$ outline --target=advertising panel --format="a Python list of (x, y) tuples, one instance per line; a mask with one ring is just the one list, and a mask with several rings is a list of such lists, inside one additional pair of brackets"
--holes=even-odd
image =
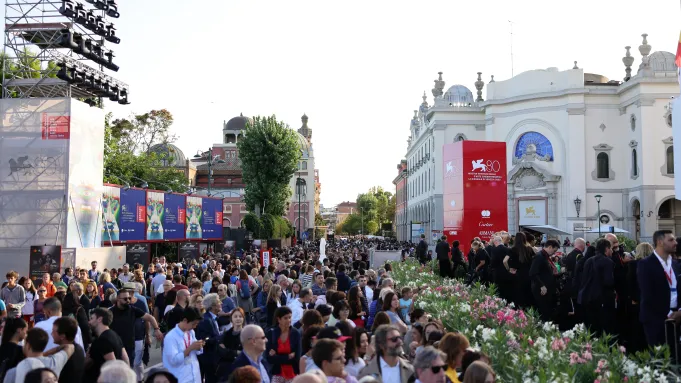
[(185, 195), (167, 193), (165, 196), (165, 209), (163, 222), (164, 234), (164, 239), (169, 240), (181, 240), (185, 238), (185, 222), (186, 218), (185, 201)]
[(450, 243), (454, 240), (459, 240), (462, 245), (462, 250), (475, 236), (488, 241), (495, 232), (508, 229), (507, 192), (506, 143), (502, 142), (474, 141), (462, 141), (443, 146), (443, 214), (444, 232)]
[(142, 264), (145, 271), (148, 268), (150, 260), (150, 243), (138, 243), (136, 244), (126, 244), (126, 259), (125, 263), (129, 264), (131, 271), (135, 264)]
[(121, 190), (119, 187), (106, 185), (103, 187), (102, 204), (102, 213), (103, 217), (102, 234), (102, 242), (108, 242), (110, 241), (115, 242), (120, 241), (120, 228), (121, 206)]
[(202, 197), (188, 196), (186, 198), (186, 237), (188, 239), (202, 239), (202, 207)]
[(159, 192), (147, 191), (146, 196), (147, 201), (146, 204), (147, 221), (146, 240), (164, 240), (164, 230), (163, 226), (165, 210), (164, 208), (165, 198), (163, 192)]
[(545, 225), (547, 224), (546, 203), (546, 199), (535, 199), (531, 200), (518, 200), (518, 208), (519, 226), (528, 226)]
[(146, 210), (147, 206), (145, 201), (146, 191), (139, 189), (120, 189), (120, 213), (119, 217), (120, 241), (141, 241), (145, 240)]
[(54, 273), (60, 273), (61, 259), (61, 246), (30, 246), (29, 269), (29, 275), (35, 282), (36, 278), (41, 279), (44, 273), (50, 273), (51, 276)]
[(199, 243), (197, 242), (183, 242), (179, 247), (179, 259), (183, 264), (187, 265), (191, 264), (193, 260), (198, 260), (200, 252)]
[(76, 257), (76, 248), (62, 248), (61, 253), (61, 273), (64, 275), (66, 268), (71, 268), (75, 273)]
[(218, 240), (222, 239), (223, 205), (222, 199), (208, 198), (203, 198), (202, 205), (202, 238), (205, 240)]

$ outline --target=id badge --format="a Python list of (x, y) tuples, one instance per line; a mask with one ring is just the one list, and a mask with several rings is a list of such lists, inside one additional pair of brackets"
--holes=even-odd
[(675, 293), (676, 291), (677, 293), (677, 288), (670, 288), (671, 292)]

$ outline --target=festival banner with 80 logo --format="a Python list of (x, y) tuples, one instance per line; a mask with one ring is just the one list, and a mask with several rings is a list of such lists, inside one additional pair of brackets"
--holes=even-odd
[(145, 198), (145, 191), (140, 189), (127, 189), (112, 185), (105, 185), (102, 198), (103, 225), (102, 228), (102, 242), (141, 241), (145, 240), (146, 207)]

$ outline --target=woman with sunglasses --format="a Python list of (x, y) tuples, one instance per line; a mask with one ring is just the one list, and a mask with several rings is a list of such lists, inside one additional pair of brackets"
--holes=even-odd
[(33, 301), (33, 323), (35, 324), (46, 319), (46, 317), (43, 311), (43, 305), (46, 299), (47, 290), (44, 286), (40, 286), (37, 291), (38, 298)]

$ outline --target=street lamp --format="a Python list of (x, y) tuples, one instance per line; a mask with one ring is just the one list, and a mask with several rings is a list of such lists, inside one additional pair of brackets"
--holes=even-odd
[(577, 196), (575, 200), (574, 201), (575, 206), (577, 215), (578, 219), (579, 217), (581, 205), (581, 199)]
[(198, 151), (194, 158), (206, 158), (208, 166), (208, 195), (210, 195), (211, 189), (212, 178), (213, 174), (212, 169), (214, 163), (225, 163), (225, 161), (221, 159), (219, 155), (212, 155), (212, 148), (209, 148), (207, 152)]
[(602, 196), (600, 195), (596, 195), (594, 196), (597, 202), (598, 209), (597, 218), (598, 230), (599, 238), (601, 237), (601, 233), (600, 216), (600, 203)]
[(301, 220), (301, 198), (304, 190), (304, 186), (305, 182), (300, 176), (296, 180), (296, 189), (298, 196), (298, 237), (299, 241), (302, 241)]

